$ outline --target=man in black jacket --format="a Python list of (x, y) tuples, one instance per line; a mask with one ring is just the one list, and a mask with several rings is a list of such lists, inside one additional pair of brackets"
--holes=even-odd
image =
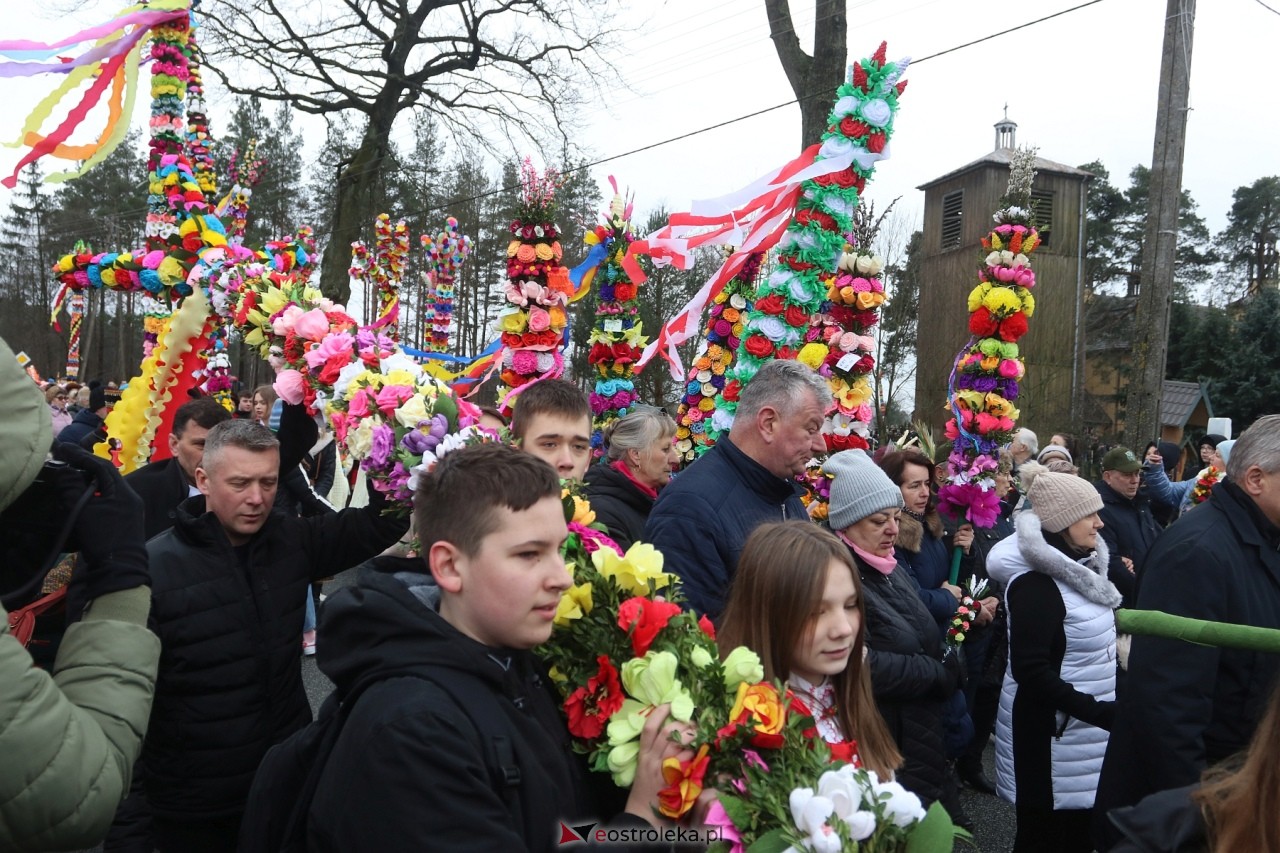
[(183, 404), (176, 412), (168, 440), (169, 458), (148, 464), (129, 474), (126, 481), (142, 499), (144, 504), (146, 537), (150, 539), (173, 527), (175, 510), (185, 499), (200, 494), (195, 485), (196, 470), (200, 464), (208, 431), (219, 423), (230, 420), (232, 416), (221, 404), (209, 397), (202, 397)]
[(1163, 529), (1153, 515), (1148, 498), (1138, 492), (1142, 479), (1142, 461), (1129, 449), (1118, 446), (1109, 451), (1102, 459), (1102, 482), (1095, 484), (1104, 504), (1100, 516), (1105, 525), (1100, 532), (1110, 552), (1108, 578), (1122, 594), (1124, 607), (1133, 607), (1137, 578), (1144, 566), (1150, 549)]
[[(1247, 747), (1280, 670), (1280, 656), (1138, 635), (1132, 640), (1126, 688), (1121, 695), (1100, 779), (1095, 811), (1095, 834), (1102, 850), (1116, 839), (1104, 816), (1109, 809), (1134, 804), (1150, 793), (1195, 783), (1204, 769)], [(1249, 428), (1234, 447), (1227, 466), (1227, 480), (1214, 487), (1209, 500), (1174, 523), (1150, 550), (1137, 592), (1137, 608), (1214, 621), (1280, 629), (1280, 415), (1268, 415)]]
[(690, 608), (715, 620), (720, 616), (746, 539), (760, 523), (809, 517), (800, 498), (803, 489), (794, 481), (814, 456), (827, 453), (821, 427), (830, 392), (825, 380), (799, 361), (776, 360), (766, 363), (742, 390), (732, 428), (720, 441), (661, 492), (646, 523), (644, 539), (664, 554), (665, 570), (680, 575)]
[(152, 618), (163, 649), (150, 728), (143, 752), (158, 847), (164, 853), (192, 853), (233, 850), (254, 771), (269, 748), (309, 722), (312, 716), (300, 675), (301, 637), (308, 586), (313, 579), (336, 574), (384, 550), (407, 529), (407, 519), (384, 515), (381, 494), (371, 490), (369, 506), (311, 520), (271, 512), (280, 470), (279, 443), (269, 429), (252, 421), (228, 420), (209, 430), (195, 483), (202, 493), (179, 506), (174, 527), (148, 543), (153, 579)]

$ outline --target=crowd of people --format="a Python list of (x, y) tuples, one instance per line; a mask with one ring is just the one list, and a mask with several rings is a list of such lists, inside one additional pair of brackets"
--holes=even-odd
[[(715, 621), (724, 649), (744, 644), (759, 653), (767, 678), (784, 681), (837, 757), (862, 763), (972, 827), (958, 797), (962, 786), (1013, 802), (1017, 823), (1014, 851), (1280, 851), (1279, 783), (1271, 756), (1280, 745), (1280, 656), (1117, 632), (1118, 607), (1280, 630), (1280, 414), (1259, 419), (1235, 441), (1208, 435), (1196, 451), (1205, 467), (1177, 480), (1174, 445), (1108, 449), (1097, 484), (1080, 478), (1070, 437), (1060, 433), (1044, 446), (1025, 428), (999, 453), (996, 524), (982, 528), (938, 514), (936, 492), (948, 447), (929, 454), (914, 446), (836, 452), (822, 463), (830, 484), (825, 524), (811, 522), (799, 478), (824, 448), (825, 382), (799, 361), (769, 361), (742, 390), (731, 431), (695, 462), (676, 473), (675, 423), (663, 409), (639, 405), (605, 431), (602, 457), (594, 459), (588, 398), (568, 380), (542, 380), (523, 391), (509, 426), (492, 410), (484, 422), (512, 440), (455, 449), (421, 479), (411, 520), (388, 513), (376, 489), (363, 506), (325, 500), (347, 477), (333, 441), (297, 406), (280, 405), (267, 385), (237, 397), (233, 412), (200, 398), (176, 410), (166, 458), (124, 477), (86, 449), (110, 405), (106, 386), (91, 387), (79, 412), (66, 411), (81, 389), (36, 388), (0, 344), (0, 387), (13, 415), (0, 426), (0, 515), (5, 537), (3, 608), (24, 612), (63, 553), (79, 553), (66, 590), (66, 631), (47, 673), (12, 635), (0, 637), (1, 717), (0, 849), (76, 849), (105, 840), (106, 851), (284, 850), (292, 840), (313, 851), (557, 849), (563, 826), (655, 827), (665, 759), (689, 757), (682, 726), (660, 709), (647, 721), (631, 789), (596, 784), (574, 751), (550, 678), (531, 651), (549, 638), (559, 600), (571, 582), (559, 552), (566, 538), (560, 482), (576, 480), (613, 540), (654, 545), (681, 583), (689, 607)], [(305, 792), (279, 789), (271, 751), (312, 722), (299, 660), (309, 653), (336, 687), (319, 716), (343, 721)], [(354, 567), (355, 580), (324, 600), (316, 634), (317, 583)], [(949, 634), (961, 605), (971, 621), (962, 644)], [(995, 737), (995, 780), (984, 771), (983, 754)], [(293, 796), (298, 807), (282, 821), (278, 805)]]

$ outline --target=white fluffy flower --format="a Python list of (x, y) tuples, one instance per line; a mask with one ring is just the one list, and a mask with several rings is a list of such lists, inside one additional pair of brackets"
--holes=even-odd
[(415, 378), (415, 384), (419, 383), (423, 375), (422, 368), (407, 354), (397, 351), (390, 356), (381, 360), (381, 372), (385, 375), (397, 370), (406, 370)]
[(925, 815), (925, 811), (918, 797), (904, 788), (901, 784), (895, 781), (874, 784), (874, 792), (877, 799), (882, 799), (884, 794), (889, 794), (888, 799), (884, 801), (886, 815), (890, 817), (897, 826), (904, 828), (923, 819)]
[(339, 399), (344, 398), (351, 382), (366, 370), (364, 363), (359, 359), (348, 364), (341, 369), (338, 377), (333, 386), (334, 398)]

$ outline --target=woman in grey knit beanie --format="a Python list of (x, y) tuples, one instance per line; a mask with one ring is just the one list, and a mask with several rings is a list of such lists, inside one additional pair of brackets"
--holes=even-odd
[(932, 616), (922, 603), (914, 579), (895, 560), (894, 547), (903, 510), (902, 490), (862, 450), (848, 450), (832, 455), (822, 467), (831, 478), (828, 523), (851, 551), (861, 580), (866, 615), (866, 644), (876, 702), (904, 761), (896, 779), (928, 803), (939, 799), (957, 823), (966, 822), (955, 787), (948, 778), (941, 730), (944, 699), (957, 691), (961, 668), (954, 656), (944, 663), (941, 635)]

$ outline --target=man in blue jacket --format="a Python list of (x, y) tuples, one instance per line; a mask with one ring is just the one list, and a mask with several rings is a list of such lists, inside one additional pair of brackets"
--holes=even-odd
[(753, 529), (763, 522), (808, 518), (795, 477), (803, 473), (810, 458), (827, 452), (821, 429), (830, 394), (827, 383), (803, 363), (777, 359), (766, 363), (742, 390), (734, 422), (728, 434), (660, 493), (646, 524), (644, 540), (663, 552), (666, 570), (680, 576), (690, 608), (715, 620), (719, 617), (745, 541)]

